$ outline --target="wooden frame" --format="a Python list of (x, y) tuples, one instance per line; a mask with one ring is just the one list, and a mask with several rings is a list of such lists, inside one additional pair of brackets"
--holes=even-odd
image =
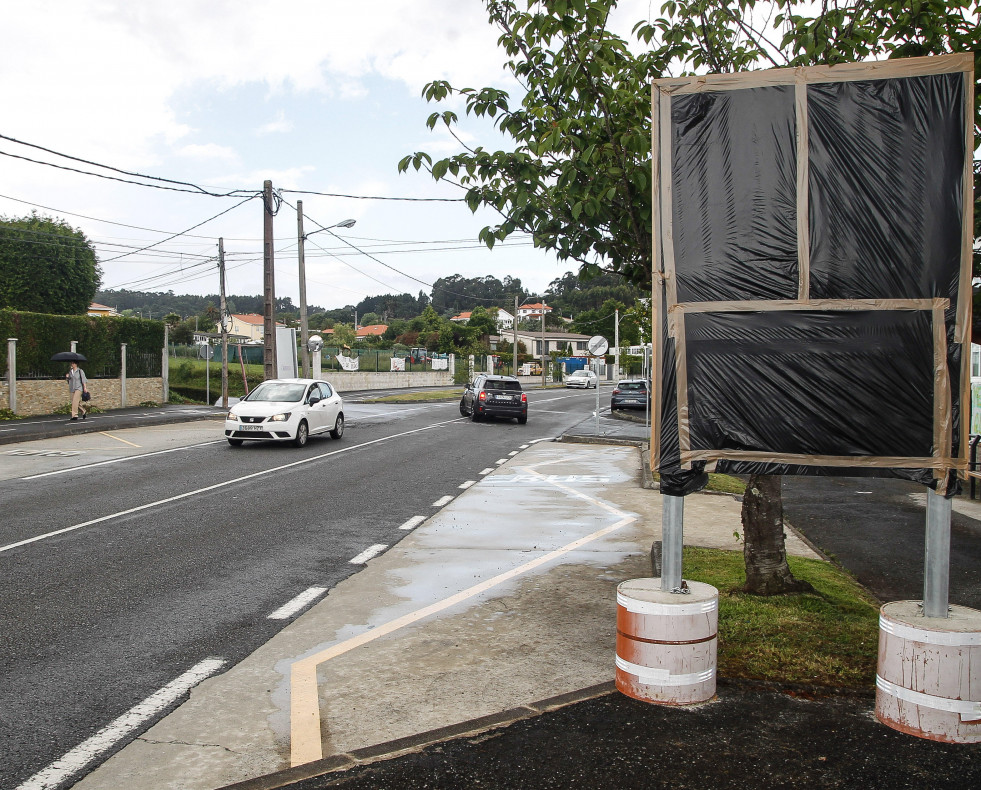
[[(678, 431), (682, 469), (690, 469), (693, 462), (706, 461), (710, 470), (721, 460), (831, 467), (931, 468), (938, 479), (951, 469), (966, 471), (970, 415), (971, 269), (973, 242), (973, 169), (974, 53), (952, 55), (887, 61), (655, 80), (652, 84), (653, 156), (653, 331), (655, 392), (662, 393), (665, 340), (674, 340)], [(964, 73), (965, 149), (961, 224), (962, 230), (954, 341), (962, 345), (959, 398), (961, 409), (958, 453), (954, 455), (952, 425), (953, 396), (944, 310), (950, 308), (948, 299), (812, 299), (810, 295), (809, 161), (808, 152), (808, 84), (901, 78)], [(934, 372), (933, 454), (929, 457), (813, 456), (727, 450), (691, 449), (686, 354), (685, 315), (694, 313), (790, 311), (929, 310), (932, 319)], [(713, 302), (679, 302), (673, 227), (671, 98), (675, 96), (704, 92), (732, 91), (769, 86), (793, 86), (796, 120), (798, 299)], [(661, 398), (657, 399), (652, 425), (652, 468), (656, 471), (661, 460), (661, 438), (664, 428)]]

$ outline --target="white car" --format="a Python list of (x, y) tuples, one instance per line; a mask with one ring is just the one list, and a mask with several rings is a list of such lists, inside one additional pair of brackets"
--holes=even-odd
[(291, 441), (297, 447), (305, 446), (309, 436), (329, 432), (333, 439), (340, 439), (344, 430), (343, 402), (336, 390), (327, 381), (308, 379), (275, 379), (262, 382), (228, 411), (225, 423), (225, 435), (230, 445), (239, 447), (245, 440)]
[(598, 379), (597, 375), (594, 371), (586, 369), (581, 369), (573, 372), (565, 377), (565, 386), (569, 387), (592, 388), (597, 386)]

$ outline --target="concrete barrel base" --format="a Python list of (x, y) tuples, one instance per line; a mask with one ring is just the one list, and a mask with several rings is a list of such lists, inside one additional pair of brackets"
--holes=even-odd
[(920, 601), (899, 601), (881, 606), (876, 694), (876, 716), (883, 723), (896, 730), (925, 739), (950, 743), (981, 743), (981, 611), (961, 606), (951, 606), (949, 618), (929, 618), (923, 616)]
[(691, 594), (677, 594), (660, 590), (660, 578), (643, 578), (620, 583), (617, 593), (616, 687), (623, 693), (638, 700), (671, 705), (684, 705), (704, 702), (714, 697), (716, 689), (718, 590), (706, 583), (686, 582)]

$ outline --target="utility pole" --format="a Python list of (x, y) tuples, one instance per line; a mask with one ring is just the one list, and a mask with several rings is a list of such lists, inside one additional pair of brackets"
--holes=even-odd
[(274, 279), (273, 192), (271, 180), (265, 180), (263, 190), (264, 285), (264, 379), (275, 379), (278, 374), (276, 355), (275, 289)]
[(618, 386), (619, 380), (620, 354), (619, 329), (619, 311), (618, 307), (615, 311), (615, 339), (614, 344), (615, 358), (614, 381), (614, 386)]
[(545, 317), (544, 302), (541, 305), (541, 326), (542, 348), (542, 388), (544, 389), (546, 385), (546, 365), (545, 360), (547, 356), (547, 348), (545, 334)]
[(220, 318), (219, 325), (221, 333), (222, 363), (221, 386), (223, 408), (228, 408), (228, 334), (226, 300), (226, 292), (225, 269), (223, 237), (219, 237), (220, 305)]
[(310, 378), (310, 363), (308, 345), (309, 332), (308, 325), (305, 274), (305, 259), (303, 221), (302, 201), (298, 199), (296, 204), (297, 210), (298, 256), (301, 343), (302, 371), (303, 378)]
[(516, 378), (518, 375), (518, 318), (519, 296), (517, 293), (514, 298), (513, 331), (513, 355), (513, 374)]

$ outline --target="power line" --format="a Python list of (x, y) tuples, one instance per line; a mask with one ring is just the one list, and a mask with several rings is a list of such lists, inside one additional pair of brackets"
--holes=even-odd
[[(129, 171), (60, 152), (43, 146), (0, 134), (0, 139), (41, 151), (66, 159), (131, 177), (160, 182), (160, 184), (144, 183), (61, 165), (3, 151), (0, 151), (0, 155), (58, 169), (141, 186), (172, 191), (189, 192), (214, 197), (236, 197), (245, 194), (253, 196), (261, 195), (261, 191), (252, 189), (237, 189), (222, 193), (211, 191), (194, 183)], [(276, 190), (280, 193), (303, 194), (350, 199), (365, 200), (422, 202), (464, 202), (464, 198), (426, 198), (383, 196), (371, 196), (321, 192), (308, 190)], [(166, 186), (162, 184), (173, 184), (179, 186)]]
[(311, 195), (329, 197), (364, 200), (399, 201), (414, 202), (464, 202), (465, 198), (428, 198), (406, 197), (380, 196), (353, 195), (349, 194), (330, 193), (307, 190), (299, 190), (281, 189), (280, 192), (284, 194), (288, 194)]
[(239, 203), (189, 228), (185, 231), (180, 232), (145, 247), (109, 259), (101, 262), (106, 263), (120, 259), (120, 258), (150, 249), (187, 233), (233, 210), (258, 197), (258, 195), (252, 195)]
[[(55, 155), (62, 158), (115, 172), (135, 178), (139, 178), (190, 187), (192, 189), (176, 191), (190, 191), (214, 197), (220, 197), (239, 196), (243, 190), (234, 190), (225, 194), (211, 192), (193, 183), (175, 180), (133, 172), (63, 153), (35, 144), (26, 142), (0, 133), (0, 138), (21, 145)], [(0, 152), (4, 155), (58, 168), (69, 170), (75, 169), (11, 154), (4, 152)], [(78, 170), (74, 171), (98, 177), (120, 180), (106, 175)], [(169, 189), (173, 187), (161, 187), (151, 184), (141, 184), (145, 186)], [(256, 190), (248, 190), (250, 194)]]

